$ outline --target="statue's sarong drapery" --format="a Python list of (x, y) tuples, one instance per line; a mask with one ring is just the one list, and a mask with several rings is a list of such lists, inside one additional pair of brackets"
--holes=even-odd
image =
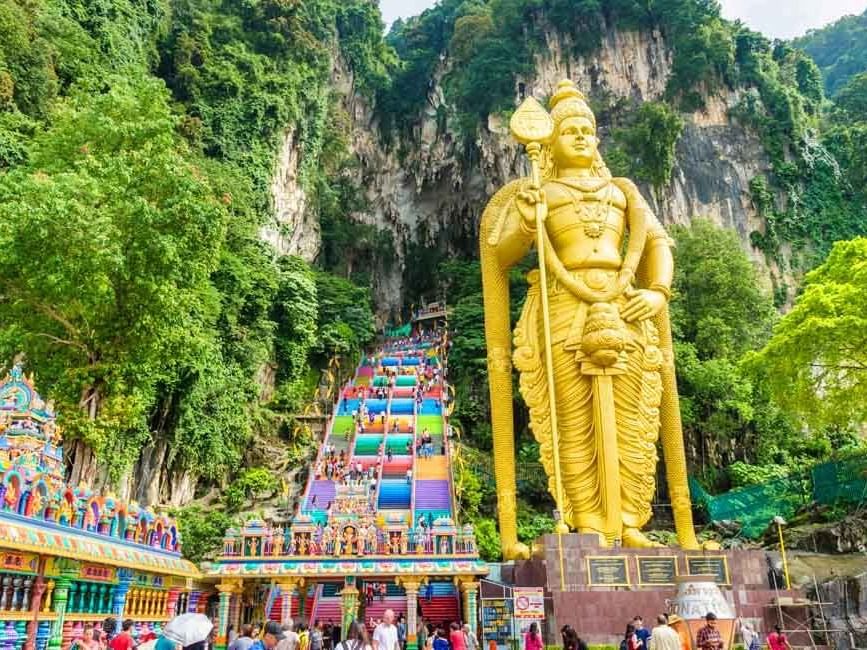
[[(581, 372), (581, 363), (587, 360), (580, 347), (589, 306), (553, 279), (549, 287), (552, 346), (559, 426), (561, 474), (566, 497), (564, 517), (567, 523), (580, 530), (604, 530), (606, 516), (599, 458), (601, 434), (594, 426), (592, 377)], [(615, 415), (617, 426), (617, 454), (620, 471), (622, 522), (625, 527), (641, 528), (651, 517), (650, 503), (654, 493), (661, 390), (660, 369), (661, 359), (656, 328), (650, 320), (627, 324), (627, 341), (623, 371), (613, 377)], [(514, 333), (514, 365), (520, 372), (520, 391), (530, 410), (531, 427), (541, 449), (541, 460), (549, 477), (554, 477), (548, 403), (543, 352), (544, 341), (537, 271), (528, 276), (530, 286), (521, 317)], [(622, 298), (617, 301), (621, 307), (626, 301)]]

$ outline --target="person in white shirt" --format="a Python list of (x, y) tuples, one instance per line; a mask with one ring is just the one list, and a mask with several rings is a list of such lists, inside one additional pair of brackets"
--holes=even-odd
[(668, 618), (664, 613), (657, 616), (657, 626), (652, 629), (649, 644), (649, 650), (681, 650), (682, 646), (679, 634), (672, 628), (668, 624)]
[(294, 630), (294, 625), (292, 619), (287, 619), (282, 625), (282, 629), (285, 636), (283, 640), (279, 641), (275, 650), (296, 650), (299, 644), (299, 636)]
[(397, 629), (394, 623), (395, 616), (393, 610), (387, 608), (383, 615), (383, 620), (375, 629), (373, 635), (373, 640), (374, 650), (399, 650)]

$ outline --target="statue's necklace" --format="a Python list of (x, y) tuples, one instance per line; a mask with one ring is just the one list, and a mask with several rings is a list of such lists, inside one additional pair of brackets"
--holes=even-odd
[[(610, 182), (606, 180), (597, 187), (589, 190), (580, 189), (570, 185), (576, 192), (577, 196), (574, 205), (577, 214), (582, 224), (585, 235), (593, 239), (598, 239), (604, 231), (613, 194)], [(593, 201), (596, 205), (593, 209), (585, 198), (593, 196), (607, 184), (607, 190), (603, 201)]]

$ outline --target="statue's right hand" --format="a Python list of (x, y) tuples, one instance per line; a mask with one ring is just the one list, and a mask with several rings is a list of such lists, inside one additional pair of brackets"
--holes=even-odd
[(542, 206), (542, 213), (543, 221), (547, 214), (547, 207), (545, 193), (543, 189), (535, 190), (532, 189), (519, 192), (516, 196), (516, 203), (518, 211), (521, 216), (525, 228), (533, 232), (536, 228), (536, 205)]

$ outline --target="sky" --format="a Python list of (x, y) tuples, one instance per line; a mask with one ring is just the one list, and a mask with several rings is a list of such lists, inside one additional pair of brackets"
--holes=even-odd
[[(720, 0), (725, 18), (740, 19), (750, 27), (772, 38), (790, 38), (804, 34), (808, 29), (817, 28), (848, 14), (863, 13), (867, 7), (867, 0)], [(380, 0), (384, 20), (388, 27), (395, 18), (416, 15), (426, 8), (434, 4), (434, 0)]]

